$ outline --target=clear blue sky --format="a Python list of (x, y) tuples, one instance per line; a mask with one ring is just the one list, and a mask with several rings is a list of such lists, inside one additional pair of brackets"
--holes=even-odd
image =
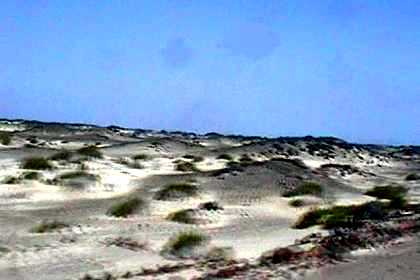
[(217, 1), (172, 0), (168, 1), (56, 1), (2, 0), (0, 6), (0, 117), (122, 125), (131, 127), (275, 136), (286, 135), (331, 135), (359, 142), (420, 144), (420, 1), (364, 1), (279, 1)]

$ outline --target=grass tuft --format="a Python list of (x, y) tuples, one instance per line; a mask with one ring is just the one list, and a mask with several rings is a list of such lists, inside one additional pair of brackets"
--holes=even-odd
[(180, 161), (176, 163), (175, 170), (183, 172), (192, 172), (199, 171), (197, 167), (196, 167), (194, 163), (182, 161)]
[(61, 160), (66, 161), (70, 160), (73, 155), (70, 151), (66, 150), (61, 150), (63, 151), (60, 151), (51, 156), (50, 159), (55, 161), (59, 161)]
[(23, 160), (22, 164), (22, 168), (24, 169), (41, 170), (45, 170), (52, 169), (53, 167), (50, 162), (46, 159), (42, 157), (31, 157)]
[(23, 179), (26, 180), (38, 180), (40, 177), (40, 173), (32, 171), (28, 172), (25, 172), (22, 176)]
[(35, 233), (43, 233), (55, 231), (69, 226), (70, 225), (54, 220), (52, 221), (44, 221), (39, 224), (31, 229), (30, 232)]
[(304, 195), (308, 195), (321, 196), (323, 192), (323, 188), (319, 183), (315, 182), (309, 182), (311, 181), (307, 182), (304, 182), (301, 184), (296, 188), (283, 194), (284, 197), (290, 197)]
[(183, 157), (184, 159), (188, 159), (193, 161), (194, 162), (201, 162), (205, 159), (201, 156), (198, 156), (189, 154), (185, 154)]
[(20, 182), (20, 178), (13, 176), (9, 176), (5, 178), (2, 183), (5, 184), (19, 184)]
[(102, 158), (103, 156), (101, 152), (99, 151), (98, 147), (94, 146), (95, 145), (91, 145), (89, 146), (83, 147), (77, 150), (77, 152), (81, 155), (88, 157), (95, 158)]
[(0, 143), (5, 146), (10, 145), (11, 141), (11, 137), (9, 133), (4, 132), (0, 132)]
[(230, 161), (233, 161), (233, 157), (231, 155), (227, 154), (221, 154), (216, 158), (218, 159)]
[(175, 222), (189, 224), (193, 224), (195, 223), (195, 219), (193, 217), (193, 212), (195, 212), (191, 209), (183, 209), (169, 214), (166, 218), (168, 220)]
[(193, 231), (185, 231), (187, 232), (182, 232), (169, 239), (169, 241), (165, 244), (163, 252), (164, 251), (166, 251), (174, 255), (178, 255), (182, 250), (189, 249), (205, 244), (208, 240), (208, 237), (201, 233)]
[(301, 207), (305, 205), (305, 204), (304, 200), (300, 199), (294, 199), (288, 202), (289, 206), (299, 208), (297, 207)]
[(132, 159), (135, 160), (146, 160), (150, 157), (146, 154), (141, 153), (143, 154), (138, 154), (133, 156)]
[(111, 206), (108, 210), (106, 214), (109, 216), (120, 217), (127, 217), (132, 214), (136, 211), (144, 207), (145, 203), (142, 199), (135, 197), (136, 198), (131, 198), (121, 202), (119, 202)]
[(407, 181), (415, 181), (420, 180), (420, 175), (416, 173), (411, 173), (407, 175), (405, 179)]
[(405, 196), (407, 192), (407, 190), (405, 187), (397, 185), (390, 185), (386, 186), (377, 186), (370, 190), (365, 193), (365, 195), (371, 196), (375, 197), (379, 199), (386, 199), (391, 200), (398, 199)]
[(198, 188), (194, 185), (186, 183), (173, 183), (175, 184), (170, 184), (165, 186), (160, 190), (156, 193), (154, 198), (157, 200), (167, 200), (181, 198), (188, 196), (193, 196), (197, 195)]
[(351, 228), (359, 224), (359, 222), (366, 219), (375, 220), (381, 220), (386, 216), (389, 209), (387, 205), (381, 202), (376, 201), (374, 202), (370, 202), (359, 205), (343, 206), (336, 206), (324, 209), (313, 209), (301, 216), (295, 224), (293, 228), (302, 229), (316, 225), (320, 225), (327, 229), (342, 227)]

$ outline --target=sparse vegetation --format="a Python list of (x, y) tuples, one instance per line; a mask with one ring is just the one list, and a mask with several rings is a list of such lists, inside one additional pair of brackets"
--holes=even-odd
[(3, 145), (10, 145), (11, 141), (11, 137), (9, 133), (5, 132), (0, 132), (0, 143)]
[(389, 185), (387, 186), (377, 186), (370, 190), (365, 193), (366, 195), (375, 197), (379, 199), (385, 199), (390, 200), (389, 207), (393, 209), (397, 209), (402, 207), (406, 205), (407, 201), (405, 197), (408, 191), (405, 187), (397, 185)]
[(198, 246), (205, 244), (208, 240), (208, 237), (201, 233), (193, 231), (186, 231), (188, 232), (183, 232), (179, 233), (170, 239), (165, 245), (163, 251), (175, 255), (179, 255), (183, 250), (187, 249), (191, 249)]
[(102, 158), (103, 156), (98, 147), (94, 146), (95, 145), (91, 145), (89, 146), (83, 147), (77, 150), (77, 152), (81, 155), (88, 157), (95, 158)]
[(209, 201), (211, 202), (206, 202), (199, 205), (199, 209), (208, 211), (212, 211), (223, 210), (223, 206), (222, 208), (216, 201)]
[(176, 162), (175, 170), (185, 172), (192, 172), (199, 171), (195, 164), (190, 162), (181, 161), (177, 163)]
[(39, 170), (45, 170), (52, 169), (53, 167), (49, 161), (48, 160), (48, 159), (41, 157), (31, 157), (23, 160), (22, 164), (22, 168), (24, 169)]
[(323, 188), (319, 183), (315, 182), (307, 181), (309, 182), (304, 182), (301, 184), (296, 188), (283, 194), (283, 196), (288, 197), (298, 196), (303, 195), (308, 195), (321, 196), (323, 193)]
[(296, 207), (296, 208), (304, 206), (305, 204), (304, 200), (300, 199), (294, 199), (290, 201), (289, 202), (288, 204), (292, 207)]
[(138, 154), (133, 156), (132, 159), (135, 160), (146, 160), (150, 157), (146, 154), (141, 153), (143, 154)]
[(35, 233), (43, 233), (55, 231), (62, 229), (69, 226), (68, 224), (58, 221), (54, 220), (52, 221), (44, 221), (39, 224), (31, 229), (30, 232)]
[(350, 228), (355, 226), (361, 221), (365, 219), (378, 220), (382, 220), (386, 215), (388, 210), (387, 205), (381, 202), (376, 201), (359, 205), (343, 206), (336, 206), (324, 209), (314, 209), (304, 214), (298, 220), (294, 226), (297, 229), (301, 229), (316, 225), (321, 225), (325, 228), (328, 229), (340, 227), (346, 227)]
[(173, 199), (182, 198), (186, 196), (194, 196), (196, 195), (198, 190), (197, 186), (191, 184), (185, 183), (176, 183), (174, 184), (170, 184), (165, 186), (155, 194), (155, 199), (158, 200), (166, 200)]
[(204, 160), (205, 159), (201, 156), (191, 155), (192, 154), (187, 154), (183, 156), (183, 158), (192, 160), (194, 162), (200, 162)]
[(19, 184), (20, 182), (20, 178), (13, 176), (9, 176), (5, 178), (2, 183), (5, 184)]
[(57, 161), (61, 160), (66, 161), (70, 160), (73, 155), (70, 151), (67, 150), (63, 150), (56, 153), (49, 158), (52, 160)]
[(98, 176), (93, 174), (88, 173), (84, 171), (70, 171), (72, 172), (67, 172), (60, 175), (55, 179), (62, 180), (64, 180), (81, 178), (91, 180), (95, 180), (95, 182), (98, 178)]
[(420, 180), (420, 175), (416, 173), (411, 173), (407, 175), (405, 179), (407, 181), (415, 181)]
[(40, 173), (38, 172), (31, 171), (29, 172), (25, 172), (22, 176), (23, 179), (26, 180), (38, 180), (40, 177)]
[(136, 197), (135, 198), (131, 198), (124, 201), (119, 202), (113, 205), (108, 209), (107, 214), (107, 215), (117, 217), (127, 217), (145, 206), (145, 202), (141, 199)]
[(233, 161), (233, 157), (231, 155), (227, 154), (221, 154), (216, 158), (218, 159), (230, 161)]
[(183, 209), (169, 214), (166, 219), (175, 222), (189, 224), (194, 224), (195, 222), (193, 215), (194, 210), (190, 209)]

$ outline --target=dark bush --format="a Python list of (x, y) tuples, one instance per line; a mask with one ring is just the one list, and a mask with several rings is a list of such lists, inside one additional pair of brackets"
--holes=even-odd
[(18, 184), (20, 183), (20, 179), (17, 177), (13, 176), (9, 176), (5, 178), (2, 183), (5, 184)]
[(23, 179), (28, 180), (38, 180), (40, 177), (40, 173), (31, 171), (32, 172), (25, 172), (22, 176)]
[(289, 200), (289, 205), (293, 207), (301, 207), (305, 205), (304, 200), (300, 199), (294, 199), (290, 201)]
[(52, 160), (58, 161), (61, 160), (66, 161), (70, 160), (73, 154), (69, 151), (67, 150), (63, 150), (56, 153), (49, 158)]
[(228, 161), (232, 161), (233, 159), (234, 158), (230, 155), (228, 154), (222, 154), (218, 156), (217, 159), (227, 160)]
[(23, 160), (22, 167), (24, 169), (41, 170), (45, 170), (52, 169), (53, 167), (50, 162), (46, 159), (41, 157), (30, 157), (32, 158), (27, 158)]
[(4, 132), (0, 132), (0, 143), (3, 145), (10, 145), (11, 141), (11, 137), (9, 133)]
[(146, 160), (148, 159), (148, 155), (146, 154), (136, 154), (138, 155), (134, 155), (132, 158), (132, 159), (137, 160)]
[(190, 232), (182, 232), (173, 237), (166, 243), (164, 247), (164, 251), (166, 251), (174, 255), (178, 255), (182, 249), (190, 249), (199, 246), (205, 243), (208, 239), (206, 236), (201, 233), (192, 231), (188, 231)]
[(214, 201), (209, 201), (211, 202), (205, 202), (199, 205), (199, 209), (208, 211), (212, 211), (223, 210), (223, 206), (222, 208), (218, 203)]
[(415, 173), (411, 173), (407, 175), (405, 179), (405, 180), (409, 181), (413, 181), (420, 180), (420, 175), (419, 175)]
[(375, 197), (379, 199), (387, 199), (389, 200), (398, 199), (405, 196), (407, 192), (407, 189), (402, 186), (396, 185), (389, 185), (387, 186), (377, 186), (370, 190), (365, 193), (366, 195)]
[(196, 167), (194, 163), (181, 161), (182, 162), (178, 162), (175, 167), (175, 170), (185, 172), (192, 172), (199, 171), (197, 167)]
[(90, 146), (83, 147), (77, 150), (77, 152), (81, 155), (88, 157), (97, 158), (101, 158), (103, 157), (101, 152), (99, 151), (98, 147), (92, 145)]
[(145, 203), (142, 199), (138, 198), (131, 198), (124, 201), (116, 203), (109, 208), (107, 212), (107, 215), (117, 217), (126, 217), (133, 214), (136, 211), (144, 207)]
[(194, 196), (196, 195), (198, 190), (197, 186), (191, 184), (185, 183), (176, 183), (174, 184), (170, 184), (165, 186), (155, 194), (154, 198), (157, 200), (167, 200), (181, 198), (188, 196)]
[(315, 182), (303, 182), (303, 183), (293, 190), (287, 192), (283, 194), (283, 196), (288, 197), (298, 196), (303, 195), (308, 195), (321, 196), (323, 193), (323, 188), (319, 183)]
[(175, 222), (189, 224), (194, 224), (195, 222), (195, 220), (193, 216), (194, 210), (190, 209), (183, 209), (185, 210), (180, 210), (169, 214), (166, 219)]
[(30, 232), (35, 233), (43, 233), (55, 231), (69, 226), (69, 225), (55, 220), (50, 222), (48, 221), (44, 221), (39, 224), (31, 229)]

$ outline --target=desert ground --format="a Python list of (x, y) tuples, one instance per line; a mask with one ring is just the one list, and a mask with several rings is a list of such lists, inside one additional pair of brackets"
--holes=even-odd
[[(121, 128), (116, 126), (102, 127), (92, 125), (52, 123), (18, 120), (1, 120), (0, 126), (0, 279), (247, 279), (417, 279), (420, 260), (418, 242), (419, 217), (415, 205), (420, 202), (420, 147), (353, 144), (333, 137), (287, 137), (275, 138), (253, 137), (212, 133), (201, 135), (190, 133)], [(333, 234), (337, 222), (332, 214), (307, 226), (297, 226), (304, 214), (315, 209), (327, 209), (337, 206), (378, 205), (386, 207), (386, 213), (372, 221), (373, 227), (387, 225), (394, 227), (410, 221), (410, 231), (387, 233), (386, 237), (364, 249), (356, 248), (346, 253), (344, 261), (306, 267), (281, 261), (277, 266), (257, 266), (263, 256), (275, 248), (293, 248), (297, 250), (310, 250), (315, 244), (298, 241), (314, 235), (319, 240)], [(370, 190), (379, 187), (402, 190), (405, 198), (375, 195)], [(223, 274), (214, 273), (220, 265), (216, 259), (239, 270)], [(347, 225), (348, 213), (344, 219), (340, 216), (340, 228)]]

